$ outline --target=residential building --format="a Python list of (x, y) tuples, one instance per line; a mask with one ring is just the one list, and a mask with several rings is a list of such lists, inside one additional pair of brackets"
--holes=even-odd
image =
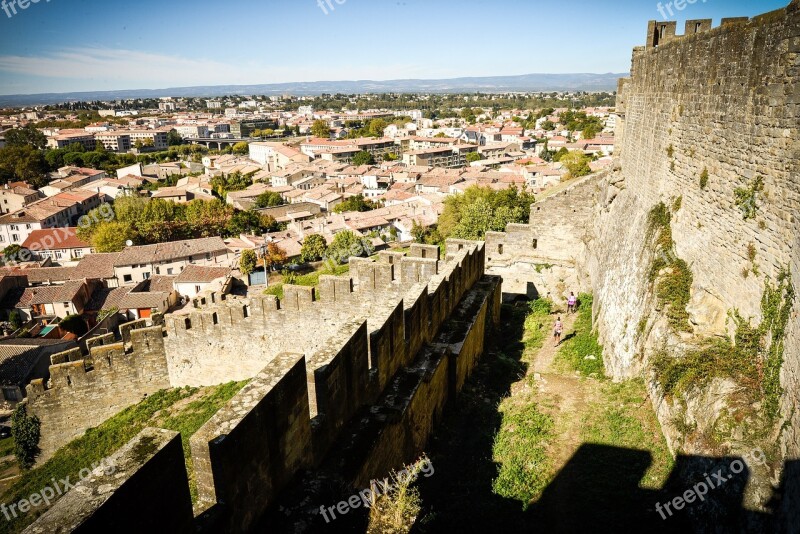
[(231, 267), (213, 267), (194, 265), (189, 265), (174, 279), (174, 287), (180, 295), (191, 299), (216, 283), (220, 287), (224, 285), (226, 280), (231, 276)]
[(114, 263), (115, 275), (121, 285), (131, 285), (146, 280), (155, 275), (178, 275), (188, 266), (194, 264), (205, 266), (228, 266), (230, 262), (229, 252), (223, 240), (218, 237), (198, 239), (129, 247), (122, 251)]
[(31, 232), (26, 240), (22, 243), (21, 247), (30, 251), (33, 259), (41, 259), (50, 258), (53, 262), (76, 261), (91, 253), (92, 249), (91, 245), (79, 238), (76, 234), (77, 227), (66, 227), (35, 230)]
[(5, 214), (17, 211), (40, 199), (39, 192), (26, 186), (20, 185), (13, 186), (6, 184), (0, 191), (0, 214)]
[(201, 138), (209, 138), (209, 129), (207, 125), (197, 124), (186, 124), (184, 125), (180, 125), (175, 128), (179, 135), (184, 139)]
[(74, 226), (80, 217), (100, 205), (100, 199), (97, 193), (86, 191), (71, 191), (58, 194), (31, 204), (20, 210), (0, 216), (0, 246), (4, 247), (13, 244), (21, 244), (28, 238), (32, 231), (47, 228)]

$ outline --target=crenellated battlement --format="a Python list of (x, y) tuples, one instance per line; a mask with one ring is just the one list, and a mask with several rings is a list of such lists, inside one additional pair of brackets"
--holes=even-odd
[[(210, 513), (188, 518), (183, 505), (172, 516), (173, 523), (196, 525), (209, 531), (247, 531), (253, 528), (299, 472), (323, 472), (346, 461), (342, 479), (358, 485), (409, 460), (423, 447), (446, 402), (458, 392), (482, 351), (486, 329), (499, 320), (500, 280), (483, 277), (485, 254), (482, 242), (448, 242), (447, 262), (440, 262), (438, 247), (415, 247), (412, 257), (384, 253), (375, 261), (353, 261), (354, 277), (325, 277), (320, 280), (320, 300), (311, 288), (284, 288), (284, 300), (271, 297), (226, 300), (223, 305), (194, 310), (188, 314), (166, 316), (168, 336), (162, 338), (165, 362), (176, 356), (170, 352), (176, 343), (190, 343), (193, 338), (213, 344), (230, 337), (241, 352), (258, 336), (284, 323), (294, 330), (293, 343), (304, 335), (322, 338), (313, 351), (280, 353), (268, 358), (246, 387), (192, 436), (190, 444), (199, 496), (198, 509)], [(144, 496), (151, 488), (130, 483), (126, 493), (147, 508), (152, 506)], [(175, 476), (160, 483), (176, 495), (184, 495), (185, 476)], [(142, 347), (147, 329), (131, 331), (131, 345), (138, 350), (158, 351), (156, 346)], [(94, 349), (93, 360), (108, 352), (118, 357), (128, 356), (120, 343)], [(72, 517), (72, 510), (58, 504), (39, 522), (52, 525), (53, 516)], [(181, 465), (179, 449), (158, 453), (169, 458), (172, 465)], [(106, 513), (108, 504), (94, 501), (93, 519)], [(152, 464), (168, 459), (145, 459), (137, 471), (152, 472)], [(298, 325), (304, 317), (317, 327), (306, 335)], [(56, 359), (69, 367), (71, 355), (65, 354)], [(439, 335), (446, 323), (454, 332)], [(245, 343), (239, 334), (246, 330), (251, 332)], [(388, 266), (400, 278), (386, 276)], [(414, 272), (404, 279), (402, 268)], [(233, 355), (211, 354), (219, 360)]]
[(646, 43), (643, 50), (652, 50), (664, 45), (698, 35), (705, 34), (717, 35), (747, 25), (759, 25), (784, 15), (789, 11), (794, 11), (798, 9), (798, 1), (794, 0), (788, 7), (753, 17), (734, 17), (722, 18), (719, 27), (713, 27), (712, 19), (690, 19), (685, 21), (683, 35), (677, 34), (677, 21), (662, 21), (652, 20), (648, 22)]
[(27, 387), (27, 401), (31, 412), (39, 417), (42, 423), (41, 455), (39, 460), (45, 460), (61, 446), (82, 434), (85, 429), (99, 424), (123, 409), (142, 400), (145, 396), (169, 387), (164, 345), (164, 336), (162, 327), (140, 328), (144, 323), (138, 321), (134, 324), (124, 325), (129, 344), (121, 342), (108, 343), (114, 336), (103, 336), (101, 340), (92, 343), (89, 354), (84, 356), (79, 348), (52, 355), (49, 369), (50, 377), (47, 382), (41, 379), (34, 380)]
[[(76, 349), (53, 356), (49, 382), (33, 381), (28, 387), (31, 409), (42, 418), (47, 453), (151, 392), (169, 387), (204, 386), (251, 379), (281, 353), (300, 353), (308, 356), (310, 383), (318, 384), (310, 395), (327, 406), (342, 407), (343, 412), (325, 413), (318, 426), (325, 429), (330, 422), (334, 432), (352, 415), (352, 410), (369, 400), (374, 400), (390, 380), (435, 334), (463, 295), (483, 274), (484, 244), (467, 241), (450, 241), (446, 261), (441, 261), (439, 247), (414, 244), (408, 254), (385, 252), (372, 259), (352, 258), (349, 276), (321, 276), (319, 288), (285, 285), (282, 299), (267, 295), (242, 298), (209, 294), (197, 299), (191, 309), (164, 316), (164, 327), (143, 328), (147, 321), (136, 321), (120, 326), (121, 342), (108, 335), (90, 340), (88, 356)], [(348, 387), (348, 401), (341, 399), (331, 357), (348, 354), (360, 354), (369, 372), (356, 378)], [(60, 407), (84, 405), (84, 418), (77, 409), (73, 414)], [(352, 391), (363, 392), (353, 398)], [(319, 409), (313, 402), (312, 411)]]

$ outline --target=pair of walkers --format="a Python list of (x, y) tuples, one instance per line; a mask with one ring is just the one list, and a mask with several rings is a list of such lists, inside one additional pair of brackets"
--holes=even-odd
[[(563, 328), (563, 324), (560, 316), (558, 318), (554, 326), (554, 338), (557, 346), (559, 346), (562, 340)], [(575, 313), (577, 310), (577, 298), (574, 294), (574, 292), (571, 292), (568, 298), (568, 313)]]

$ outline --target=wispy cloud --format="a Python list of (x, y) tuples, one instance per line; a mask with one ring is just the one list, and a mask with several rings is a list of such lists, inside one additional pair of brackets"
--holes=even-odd
[(13, 86), (20, 87), (20, 78), (36, 78), (36, 92), (71, 90), (98, 90), (144, 88), (157, 88), (200, 85), (269, 83), (354, 79), (385, 79), (423, 75), (419, 66), (410, 64), (394, 65), (383, 64), (378, 69), (366, 66), (343, 68), (311, 61), (292, 66), (266, 64), (270, 59), (234, 58), (231, 63), (124, 49), (84, 47), (71, 48), (36, 56), (0, 55), (0, 73), (4, 73), (5, 83), (0, 82), (0, 89), (7, 89)]
[(146, 86), (154, 84), (160, 85), (166, 81), (174, 81), (174, 85), (201, 84), (210, 78), (239, 78), (241, 73), (237, 68), (220, 62), (208, 61), (122, 49), (75, 48), (63, 50), (49, 55), (32, 57), (26, 56), (0, 55), (0, 71), (20, 75), (57, 79), (113, 80), (118, 83)]

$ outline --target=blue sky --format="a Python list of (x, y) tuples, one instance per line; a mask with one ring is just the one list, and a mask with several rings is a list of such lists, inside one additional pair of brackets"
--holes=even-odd
[[(185, 1), (39, 0), (9, 16), (0, 9), (0, 94), (154, 88), (201, 85), (269, 83), (324, 80), (428, 78), (525, 74), (529, 73), (628, 72), (632, 46), (644, 44), (647, 20), (662, 19), (655, 0), (558, 1), (518, 0), (329, 0), (335, 9), (324, 12), (315, 0), (199, 0)], [(789, 0), (696, 0), (668, 18), (682, 22), (688, 18), (713, 18), (716, 26), (721, 17), (754, 15), (787, 6)]]

